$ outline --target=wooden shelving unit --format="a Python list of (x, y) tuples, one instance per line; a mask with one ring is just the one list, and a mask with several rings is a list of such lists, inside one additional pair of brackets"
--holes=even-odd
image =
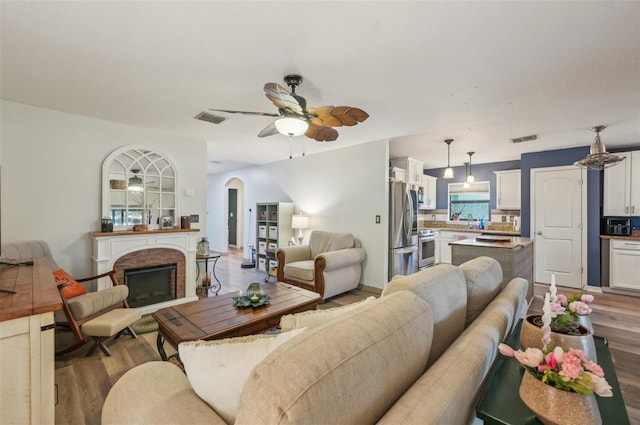
[(264, 271), (268, 274), (270, 261), (267, 257), (265, 250), (269, 248), (276, 249), (281, 246), (286, 246), (293, 235), (291, 224), (294, 208), (293, 203), (287, 202), (276, 202), (272, 203), (256, 203), (256, 236), (257, 234), (256, 246), (257, 258), (256, 267), (260, 270)]

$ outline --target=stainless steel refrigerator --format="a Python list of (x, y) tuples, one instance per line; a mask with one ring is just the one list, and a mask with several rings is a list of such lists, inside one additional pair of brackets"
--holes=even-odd
[(418, 244), (417, 221), (417, 200), (416, 191), (410, 188), (407, 184), (400, 182), (390, 182), (389, 195), (390, 204), (389, 207), (389, 245), (390, 249), (389, 256), (389, 280), (396, 275), (408, 275), (418, 271)]

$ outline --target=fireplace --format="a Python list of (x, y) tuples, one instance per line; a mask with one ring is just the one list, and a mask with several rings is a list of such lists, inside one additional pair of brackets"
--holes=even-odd
[(159, 303), (176, 299), (177, 289), (177, 263), (143, 267), (124, 269), (124, 282), (129, 288), (128, 304), (132, 307), (140, 307)]

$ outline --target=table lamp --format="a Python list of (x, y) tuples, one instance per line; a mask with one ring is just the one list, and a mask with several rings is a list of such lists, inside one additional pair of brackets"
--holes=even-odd
[(304, 237), (302, 230), (309, 228), (309, 217), (302, 215), (294, 215), (292, 218), (292, 229), (300, 229), (297, 238), (300, 246)]

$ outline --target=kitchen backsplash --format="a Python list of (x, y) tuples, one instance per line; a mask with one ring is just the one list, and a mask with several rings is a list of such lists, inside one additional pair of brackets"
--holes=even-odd
[[(447, 210), (421, 210), (418, 215), (418, 223), (420, 228), (466, 228), (467, 222), (463, 219), (459, 220), (458, 223), (454, 222), (448, 220)], [(485, 221), (485, 227), (487, 230), (506, 231), (513, 231), (513, 220), (520, 215), (520, 210), (507, 210), (491, 210), (491, 221)]]

